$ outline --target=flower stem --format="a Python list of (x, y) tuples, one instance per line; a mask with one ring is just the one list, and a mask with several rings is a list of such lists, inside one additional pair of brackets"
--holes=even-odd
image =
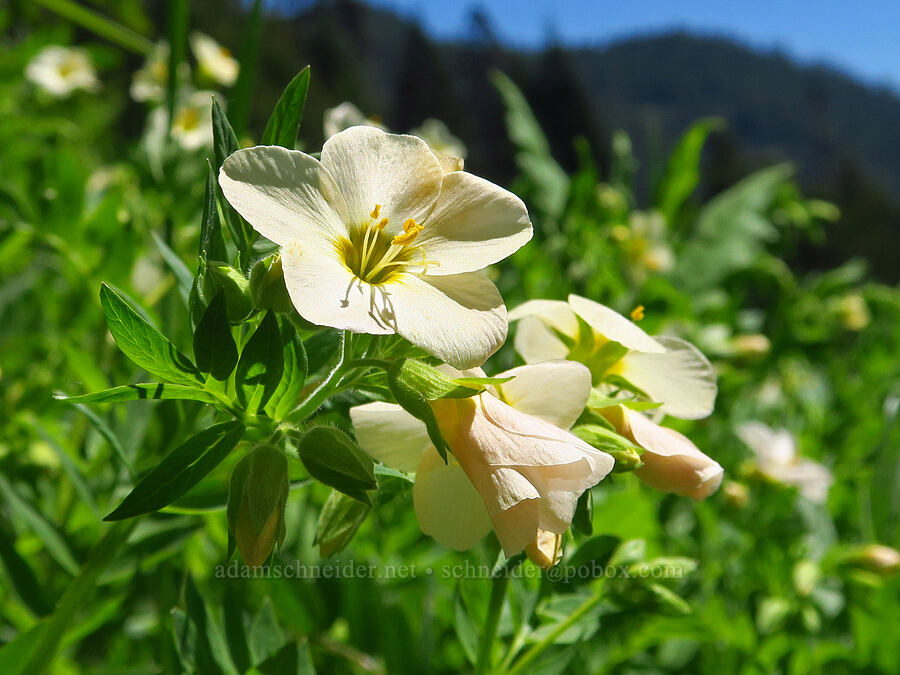
[(506, 594), (509, 578), (505, 569), (493, 576), (489, 608), (479, 645), (479, 650), (475, 674), (482, 675), (491, 669), (491, 654)]
[(507, 675), (519, 675), (527, 670), (528, 666), (532, 664), (548, 647), (552, 646), (561, 635), (580, 620), (599, 603), (603, 596), (601, 584), (590, 597), (585, 600), (572, 614), (559, 624), (539, 642), (529, 649), (515, 664), (511, 669), (507, 671)]
[(311, 415), (324, 402), (337, 386), (347, 369), (352, 352), (351, 345), (351, 331), (342, 331), (339, 349), (339, 356), (333, 367), (304, 401), (299, 404), (289, 416), (290, 421), (301, 422)]

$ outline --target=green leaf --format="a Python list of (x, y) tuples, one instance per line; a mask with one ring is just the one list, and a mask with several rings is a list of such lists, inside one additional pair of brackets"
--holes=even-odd
[(50, 522), (49, 522), (25, 500), (23, 499), (4, 475), (0, 472), (0, 492), (3, 496), (6, 504), (12, 513), (26, 523), (27, 527), (33, 531), (41, 541), (49, 554), (64, 570), (73, 575), (78, 573), (79, 566), (65, 541)]
[(593, 534), (592, 512), (593, 508), (593, 502), (591, 490), (586, 490), (579, 498), (576, 507), (572, 522), (574, 529), (584, 535), (589, 536)]
[(198, 369), (209, 374), (216, 379), (222, 381), (226, 380), (234, 369), (238, 359), (237, 349), (230, 327), (225, 291), (220, 289), (204, 312), (196, 328), (193, 338), (194, 354)]
[(179, 74), (182, 63), (186, 61), (187, 39), (190, 19), (189, 14), (189, 0), (169, 0), (167, 11), (169, 54), (167, 77), (167, 91), (166, 100), (168, 116), (167, 135), (171, 132), (178, 97)]
[(215, 403), (216, 399), (213, 395), (197, 387), (184, 385), (157, 383), (138, 383), (127, 385), (123, 385), (100, 391), (81, 395), (71, 396), (61, 393), (54, 394), (55, 399), (75, 404), (106, 403), (111, 403), (136, 400), (190, 400), (208, 403)]
[(369, 506), (336, 490), (331, 492), (323, 507), (318, 520), (316, 535), (314, 541), (319, 547), (321, 557), (328, 557), (337, 553), (344, 549), (350, 541), (371, 510)]
[(29, 610), (37, 616), (43, 616), (53, 612), (53, 604), (48, 598), (44, 588), (39, 582), (28, 562), (21, 556), (15, 548), (15, 539), (12, 532), (7, 532), (5, 526), (0, 526), (0, 556), (8, 578), (19, 597)]
[(310, 82), (310, 67), (306, 66), (299, 74), (295, 76), (286, 88), (276, 105), (264, 131), (261, 142), (262, 145), (278, 145), (290, 149), (294, 149)]
[(283, 348), (281, 333), (274, 313), (268, 312), (263, 319), (243, 349), (236, 369), (235, 382), (238, 399), (245, 409), (253, 414), (265, 405), (276, 390), (284, 373)]
[[(237, 138), (227, 118), (216, 100), (213, 96), (212, 115), (214, 157), (215, 161), (213, 175), (217, 173), (228, 156), (239, 149)], [(252, 240), (253, 232), (227, 201), (223, 199), (222, 208), (226, 223), (240, 255), (242, 269), (247, 270), (250, 256), (250, 247)], [(216, 194), (221, 195), (220, 189), (216, 187)]]
[(134, 489), (113, 512), (108, 515), (105, 520), (120, 520), (159, 510), (182, 496), (218, 465), (235, 446), (242, 436), (245, 427), (237, 421), (232, 421), (207, 428), (190, 438), (173, 451), (140, 481)]
[(263, 0), (254, 0), (249, 12), (242, 19), (241, 31), (243, 39), (238, 58), (240, 65), (238, 76), (229, 99), (236, 129), (240, 135), (245, 135), (249, 118), (250, 105), (254, 98), (253, 88), (259, 56), (263, 17)]
[[(56, 609), (46, 622), (41, 625), (40, 635), (30, 651), (28, 661), (23, 660), (24, 666), (19, 672), (30, 673), (42, 673), (48, 669), (66, 633), (67, 628), (74, 618), (84, 607), (91, 594), (96, 589), (99, 578), (127, 539), (134, 525), (133, 523), (118, 523), (109, 528), (102, 538), (92, 549), (77, 578), (69, 584)], [(4, 673), (17, 672), (4, 669)]]
[(700, 161), (703, 148), (709, 134), (724, 127), (722, 120), (715, 118), (709, 118), (698, 121), (683, 135), (669, 159), (666, 171), (658, 187), (656, 204), (668, 224), (672, 223), (686, 200), (697, 186), (700, 176)]
[(305, 383), (307, 375), (307, 359), (304, 346), (292, 324), (287, 320), (281, 321), (283, 373), (281, 379), (271, 397), (265, 406), (265, 412), (271, 418), (277, 421), (284, 419), (297, 404), (301, 392)]
[(216, 179), (211, 165), (207, 159), (207, 172), (198, 257), (198, 268), (197, 275), (193, 282), (189, 302), (192, 325), (196, 326), (200, 319), (204, 309), (209, 301), (208, 294), (207, 276), (209, 264), (215, 261), (225, 261), (227, 257), (225, 243), (222, 236), (221, 225), (216, 196)]
[(297, 443), (297, 451), (305, 467), (312, 477), (333, 488), (368, 505), (372, 503), (365, 491), (377, 489), (377, 484), (374, 474), (374, 463), (370, 457), (360, 449), (352, 439), (340, 430), (329, 427), (316, 427), (304, 434)]
[(195, 365), (184, 355), (165, 337), (145, 320), (118, 294), (106, 284), (102, 284), (100, 298), (109, 329), (121, 351), (137, 365), (152, 375), (181, 384), (193, 385), (202, 379)]
[(468, 377), (451, 379), (435, 368), (416, 359), (406, 358), (396, 361), (391, 369), (396, 379), (401, 380), (408, 386), (420, 393), (426, 400), (434, 400), (442, 398), (465, 398), (475, 395), (484, 391), (486, 385), (507, 383), (511, 378)]

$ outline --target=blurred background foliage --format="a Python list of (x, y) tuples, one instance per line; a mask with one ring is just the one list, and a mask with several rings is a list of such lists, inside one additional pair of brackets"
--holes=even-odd
[[(831, 73), (713, 40), (676, 35), (634, 41), (601, 50), (513, 50), (498, 42), (484, 13), (473, 10), (471, 36), (459, 43), (438, 45), (407, 19), (346, 0), (261, 12), (237, 3), (117, 1), (84, 5), (153, 42), (179, 33), (178, 15), (232, 49), (242, 63), (242, 76), (223, 97), (242, 144), (257, 140), (284, 85), (308, 62), (313, 72), (299, 146), (312, 152), (321, 145), (323, 112), (347, 99), (392, 130), (403, 131), (438, 117), (468, 146), (467, 169), (510, 187), (526, 200), (535, 225), (535, 240), (493, 271), (509, 307), (535, 297), (562, 298), (574, 291), (627, 313), (641, 304), (648, 333), (671, 331), (693, 341), (713, 359), (720, 375), (716, 412), (707, 420), (676, 425), (727, 469), (721, 492), (701, 504), (652, 492), (629, 476), (612, 477), (593, 490), (593, 523), (567, 542), (565, 563), (633, 564), (666, 556), (684, 566), (685, 578), (653, 583), (642, 579), (554, 580), (546, 576), (512, 580), (498, 635), (518, 650), (550, 638), (552, 645), (527, 672), (898, 672), (900, 629), (897, 576), (888, 576), (867, 544), (899, 547), (900, 295), (897, 290), (900, 170), (896, 145), (898, 98)], [(137, 300), (180, 346), (190, 343), (191, 328), (178, 286), (197, 249), (208, 150), (181, 151), (154, 159), (147, 151), (148, 108), (128, 97), (132, 74), (144, 63), (138, 42), (130, 50), (29, 1), (14, 0), (0, 12), (0, 445), (0, 673), (50, 667), (53, 672), (390, 672), (460, 672), (471, 668), (491, 592), (488, 578), (444, 579), (440, 570), (495, 563), (490, 543), (462, 555), (444, 550), (418, 531), (405, 483), (384, 494), (335, 563), (415, 568), (394, 578), (217, 579), (216, 566), (225, 563), (227, 532), (223, 509), (172, 508), (131, 525), (100, 523), (141, 473), (211, 417), (192, 403), (136, 401), (108, 409), (65, 405), (51, 394), (102, 390), (138, 375), (108, 336), (97, 294), (102, 280)], [(734, 431), (748, 419), (791, 430), (802, 454), (825, 464), (835, 476), (827, 504), (815, 504), (762, 476)], [(22, 77), (29, 61), (49, 43), (87, 47), (103, 89), (55, 101)], [(322, 564), (313, 540), (328, 490), (319, 484), (292, 489), (280, 563)], [(221, 494), (237, 456), (225, 461), (210, 478)], [(347, 401), (338, 401), (321, 416), (345, 427)], [(510, 344), (491, 360), (489, 373), (515, 364)], [(574, 610), (597, 591), (606, 599), (574, 622)], [(513, 660), (498, 644), (495, 664)]]

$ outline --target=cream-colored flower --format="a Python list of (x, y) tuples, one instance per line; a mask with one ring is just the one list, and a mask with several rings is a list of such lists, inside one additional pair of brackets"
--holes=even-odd
[(425, 142), (413, 136), (389, 134), (371, 127), (357, 126), (330, 137), (323, 147), (320, 161), (304, 153), (276, 147), (256, 147), (236, 152), (224, 162), (219, 180), (227, 200), (259, 233), (281, 246), (286, 287), (299, 314), (312, 323), (361, 333), (378, 334), (397, 333), (451, 365), (464, 369), (482, 364), (505, 340), (508, 329), (505, 306), (495, 286), (478, 271), (512, 254), (532, 237), (532, 229), (525, 206), (515, 195), (483, 179), (461, 171), (444, 174), (439, 162)]
[(814, 502), (825, 503), (833, 479), (830, 471), (820, 463), (798, 455), (794, 438), (790, 432), (785, 429), (773, 429), (759, 422), (748, 422), (738, 426), (737, 435), (755, 454), (758, 467), (761, 473), (774, 481), (798, 488), (802, 496)]
[(452, 134), (442, 121), (435, 119), (427, 119), (421, 125), (410, 132), (426, 141), (441, 161), (448, 166), (450, 170), (462, 170), (467, 152), (466, 147), (460, 139)]
[(191, 94), (183, 105), (177, 106), (171, 128), (172, 137), (178, 141), (186, 150), (193, 150), (212, 145), (213, 139), (213, 134), (211, 122), (212, 98), (212, 92), (206, 91), (199, 91)]
[(194, 31), (190, 37), (191, 46), (197, 60), (199, 69), (201, 74), (224, 86), (229, 87), (235, 83), (239, 72), (239, 64), (228, 49), (224, 47), (207, 35)]
[(25, 71), (27, 79), (57, 98), (66, 98), (79, 89), (96, 91), (100, 85), (92, 62), (86, 51), (80, 48), (72, 48), (55, 45), (46, 47), (29, 62)]
[(722, 482), (724, 470), (717, 462), (703, 453), (684, 435), (674, 430), (658, 425), (641, 413), (620, 405), (616, 405), (597, 411), (611, 422), (618, 433), (626, 437), (644, 450), (641, 456), (642, 466), (633, 472), (642, 482), (658, 490), (702, 500), (714, 493)]
[(323, 127), (324, 135), (326, 139), (354, 126), (358, 126), (363, 125), (385, 130), (384, 126), (375, 120), (367, 117), (357, 106), (350, 102), (344, 102), (333, 108), (326, 109), (324, 114)]
[(453, 452), (446, 465), (431, 444), (423, 424), (396, 405), (378, 402), (353, 408), (350, 412), (359, 445), (376, 459), (396, 469), (415, 473), (414, 506), (421, 530), (449, 548), (467, 550), (493, 527), (508, 556), (529, 548), (533, 560), (545, 567), (558, 559), (559, 539), (570, 525), (579, 496), (606, 476), (614, 465), (613, 459), (566, 431), (582, 412), (590, 391), (590, 374), (580, 363), (550, 362), (516, 368), (498, 376), (515, 378), (478, 396), (464, 399), (446, 399), (431, 402), (442, 433)]
[(662, 403), (660, 410), (666, 414), (686, 419), (699, 419), (707, 416), (712, 412), (717, 391), (715, 371), (706, 357), (691, 344), (678, 338), (663, 336), (651, 337), (634, 323), (606, 306), (576, 295), (569, 295), (568, 302), (545, 300), (528, 301), (510, 312), (510, 321), (519, 320), (514, 347), (527, 363), (566, 358), (583, 362), (591, 369), (595, 385), (612, 376), (622, 378), (647, 395), (651, 401)]
[(150, 102), (157, 103), (162, 101), (165, 97), (168, 81), (169, 45), (165, 42), (159, 42), (141, 68), (134, 73), (130, 89), (130, 94), (133, 99), (140, 102)]

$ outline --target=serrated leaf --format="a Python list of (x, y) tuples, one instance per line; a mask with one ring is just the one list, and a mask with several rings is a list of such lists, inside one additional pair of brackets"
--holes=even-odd
[(280, 329), (274, 313), (268, 312), (242, 350), (235, 374), (235, 383), (238, 399), (248, 412), (255, 413), (266, 404), (279, 385), (284, 371), (284, 363), (282, 353), (283, 347)]
[(193, 385), (198, 383), (202, 377), (195, 365), (155, 328), (144, 319), (118, 294), (107, 285), (103, 283), (100, 294), (101, 304), (111, 333), (121, 351), (134, 363), (152, 375), (181, 384)]
[(298, 439), (297, 451), (305, 467), (312, 477), (333, 488), (368, 505), (372, 502), (365, 491), (377, 489), (377, 484), (374, 474), (374, 462), (348, 435), (337, 429), (329, 427), (315, 427)]
[(197, 366), (202, 372), (206, 372), (216, 379), (222, 381), (226, 380), (234, 369), (238, 359), (237, 349), (230, 327), (225, 291), (220, 289), (206, 308), (198, 323), (193, 336), (194, 355)]
[(138, 383), (127, 385), (123, 385), (100, 391), (86, 394), (71, 396), (60, 393), (54, 394), (55, 399), (74, 404), (111, 403), (138, 400), (190, 400), (208, 403), (215, 403), (216, 399), (213, 395), (196, 386), (160, 383)]
[(294, 149), (308, 90), (310, 78), (310, 68), (307, 66), (295, 76), (285, 89), (277, 103), (263, 133), (261, 145), (277, 145), (290, 149)]
[(325, 503), (319, 516), (314, 544), (318, 544), (321, 557), (328, 557), (337, 553), (344, 549), (350, 541), (371, 510), (369, 506), (336, 490), (331, 492)]
[(235, 446), (242, 436), (244, 428), (240, 422), (232, 421), (210, 427), (191, 437), (168, 455), (136, 485), (134, 489), (113, 512), (108, 515), (105, 520), (120, 520), (159, 510), (182, 496), (218, 465)]

